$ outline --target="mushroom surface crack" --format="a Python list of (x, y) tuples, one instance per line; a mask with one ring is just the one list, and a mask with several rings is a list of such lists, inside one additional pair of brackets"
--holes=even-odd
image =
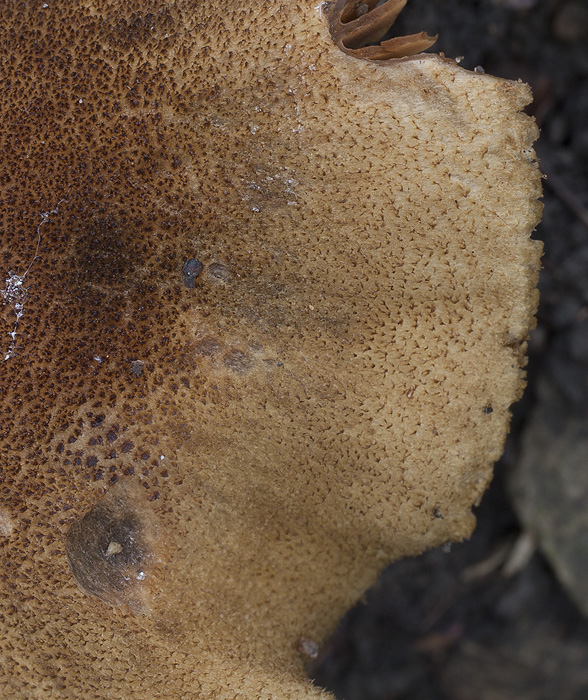
[(381, 4), (376, 0), (337, 0), (333, 8), (330, 23), (330, 30), (334, 41), (341, 50), (356, 57), (371, 60), (383, 60), (403, 58), (420, 53), (431, 47), (437, 41), (437, 36), (431, 37), (424, 31), (416, 34), (382, 40), (387, 33), (406, 4), (407, 0), (387, 0)]

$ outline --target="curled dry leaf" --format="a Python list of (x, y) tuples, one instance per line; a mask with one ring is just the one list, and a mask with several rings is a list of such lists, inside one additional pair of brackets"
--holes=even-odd
[(428, 49), (436, 42), (437, 37), (432, 37), (423, 32), (412, 35), (391, 38), (383, 40), (408, 0), (387, 0), (381, 4), (378, 0), (367, 0), (363, 2), (355, 0), (337, 0), (331, 5), (326, 3), (329, 15), (329, 22), (332, 36), (337, 45), (344, 51), (356, 57), (373, 60), (384, 60), (412, 56)]
[[(474, 522), (470, 507), (481, 497), (506, 436), (510, 404), (522, 394), (525, 340), (535, 312), (540, 246), (529, 237), (540, 216), (540, 179), (532, 149), (537, 127), (521, 110), (531, 99), (526, 85), (468, 72), (435, 54), (384, 60), (399, 53), (356, 53), (381, 38), (403, 3), (372, 6), (354, 18), (346, 3), (226, 1), (55, 0), (47, 3), (1, 3), (2, 275), (25, 277), (26, 297), (16, 328), (10, 303), (3, 307), (2, 400), (0, 506), (0, 687), (5, 698), (21, 699), (316, 698), (327, 695), (306, 681), (298, 640), (321, 640), (388, 562), (470, 534)], [(411, 37), (410, 52), (425, 48)]]

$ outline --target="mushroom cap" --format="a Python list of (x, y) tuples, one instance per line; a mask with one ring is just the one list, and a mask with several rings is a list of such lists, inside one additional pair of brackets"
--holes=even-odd
[(525, 341), (536, 306), (540, 245), (529, 237), (540, 216), (540, 179), (532, 146), (537, 127), (521, 110), (531, 99), (527, 85), (469, 72), (436, 55), (373, 62), (341, 51), (330, 34), (329, 5), (299, 0), (200, 2), (55, 0), (46, 4), (2, 2), (0, 10), (4, 57), (0, 65), (3, 290), (0, 451), (0, 686), (10, 699), (316, 698), (328, 695), (308, 682), (297, 648), (300, 637), (320, 642), (388, 562), (469, 534), (475, 522), (470, 509), (484, 491), (508, 430), (509, 406), (522, 394)]

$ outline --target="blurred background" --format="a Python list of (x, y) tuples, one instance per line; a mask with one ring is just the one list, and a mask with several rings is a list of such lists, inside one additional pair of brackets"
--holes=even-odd
[(536, 118), (542, 133), (536, 148), (544, 180), (544, 217), (534, 236), (545, 242), (538, 324), (529, 341), (528, 386), (524, 397), (513, 409), (513, 418), (504, 456), (496, 466), (494, 482), (477, 510), (478, 526), (470, 541), (393, 564), (362, 602), (345, 616), (335, 634), (308, 666), (312, 677), (342, 700), (588, 700), (588, 0), (410, 0), (392, 30), (395, 36), (423, 31), (440, 36), (433, 50), (461, 60), (461, 66), (530, 83), (536, 100), (527, 110)]

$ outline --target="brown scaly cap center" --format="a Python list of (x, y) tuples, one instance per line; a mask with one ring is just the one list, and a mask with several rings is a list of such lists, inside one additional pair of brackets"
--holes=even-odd
[(406, 4), (407, 0), (388, 0), (380, 5), (378, 0), (337, 0), (330, 11), (330, 30), (335, 43), (345, 52), (359, 58), (375, 60), (385, 60), (410, 56), (423, 52), (434, 44), (437, 38), (430, 36), (425, 32), (382, 40)]

